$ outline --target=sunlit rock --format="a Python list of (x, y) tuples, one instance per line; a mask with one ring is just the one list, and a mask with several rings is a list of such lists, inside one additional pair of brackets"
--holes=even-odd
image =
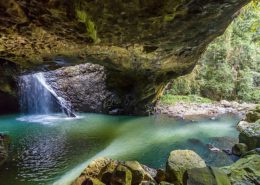
[(170, 182), (172, 182), (177, 185), (182, 185), (183, 183), (183, 177), (186, 170), (196, 168), (201, 168), (206, 167), (205, 161), (197, 154), (193, 151), (189, 150), (175, 150), (171, 152), (166, 165), (167, 180)]

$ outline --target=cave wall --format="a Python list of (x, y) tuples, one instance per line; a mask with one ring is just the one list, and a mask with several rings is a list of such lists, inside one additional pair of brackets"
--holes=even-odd
[(19, 110), (18, 97), (17, 99), (18, 94), (17, 85), (16, 80), (17, 82), (16, 75), (19, 74), (19, 71), (17, 67), (18, 66), (13, 63), (5, 60), (1, 60), (0, 58), (0, 113), (9, 113), (16, 112)]
[[(117, 0), (90, 1), (86, 0), (8, 0), (0, 3), (0, 59), (8, 60), (18, 65), (22, 72), (27, 71), (52, 70), (67, 65), (73, 65), (81, 63), (92, 63), (104, 66), (107, 72), (107, 88), (111, 91), (115, 91), (122, 101), (122, 106), (125, 106), (126, 112), (139, 113), (147, 113), (151, 109), (162, 92), (167, 82), (171, 79), (188, 73), (193, 69), (204, 50), (213, 39), (222, 34), (243, 6), (251, 0), (167, 0), (163, 1), (153, 0), (135, 0), (131, 1)], [(66, 58), (66, 63), (61, 62), (56, 58)]]

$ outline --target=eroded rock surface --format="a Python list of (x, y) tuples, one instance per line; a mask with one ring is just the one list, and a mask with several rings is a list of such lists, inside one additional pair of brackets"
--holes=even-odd
[[(92, 64), (88, 63), (69, 67), (67, 67), (45, 73), (45, 76), (48, 82), (56, 92), (60, 96), (71, 103), (73, 110), (77, 111), (86, 112), (98, 112), (109, 113), (114, 110), (121, 110), (122, 104), (122, 100), (118, 96), (114, 90), (110, 89), (106, 86), (107, 75), (104, 67), (97, 64)], [(118, 113), (123, 113), (119, 111)]]
[[(32, 70), (54, 69), (62, 66), (88, 62), (95, 63), (105, 66), (108, 71), (107, 87), (116, 91), (121, 100), (125, 100), (124, 107), (126, 112), (139, 113), (146, 113), (154, 104), (170, 79), (189, 73), (193, 68), (206, 47), (213, 39), (222, 34), (240, 9), (251, 0), (214, 1), (210, 0), (173, 0), (159, 1), (155, 0), (145, 1), (141, 0), (133, 1), (94, 1), (72, 0), (48, 0), (44, 1), (32, 0), (28, 1), (22, 0), (9, 0), (0, 3), (0, 58), (18, 64), (21, 69)], [(58, 59), (65, 59), (65, 63)]]
[(147, 167), (145, 167), (140, 164), (136, 161), (130, 161), (122, 162), (105, 158), (100, 158), (91, 162), (88, 166), (82, 173), (72, 184), (73, 185), (80, 185), (92, 183), (95, 184), (104, 184), (109, 185), (107, 184), (116, 185), (129, 185), (150, 184), (156, 184), (156, 182), (153, 178), (151, 174), (147, 171)]

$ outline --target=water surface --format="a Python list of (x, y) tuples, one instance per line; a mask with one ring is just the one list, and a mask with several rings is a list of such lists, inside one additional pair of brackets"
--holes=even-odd
[(230, 147), (237, 139), (238, 133), (235, 128), (238, 118), (231, 116), (225, 116), (216, 120), (203, 120), (196, 122), (191, 122), (177, 121), (171, 118), (160, 116), (142, 117), (120, 116), (112, 116), (96, 114), (82, 114), (76, 119), (67, 118), (61, 114), (54, 114), (50, 115), (27, 116), (17, 115), (0, 116), (0, 132), (7, 132), (12, 138), (9, 161), (0, 169), (0, 185), (37, 185), (46, 184), (65, 185), (70, 183), (84, 168), (91, 160), (101, 156), (107, 156), (115, 159), (130, 160), (137, 160), (144, 164), (154, 168), (164, 168), (166, 160), (170, 151), (176, 149), (191, 149), (196, 151), (200, 156), (204, 158), (209, 165), (222, 166), (233, 163), (231, 159), (223, 153), (219, 154), (210, 152), (205, 144), (211, 143), (218, 147), (223, 148)]

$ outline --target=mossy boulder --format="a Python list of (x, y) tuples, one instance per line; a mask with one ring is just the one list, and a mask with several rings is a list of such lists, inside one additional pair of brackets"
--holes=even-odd
[(259, 120), (254, 123), (250, 123), (245, 121), (240, 121), (237, 126), (238, 129), (240, 133), (239, 136), (239, 142), (241, 143), (245, 143), (247, 146), (249, 151), (250, 150), (260, 147), (260, 120)]
[(90, 182), (96, 183), (100, 182), (105, 184), (116, 185), (129, 185), (152, 184), (156, 184), (155, 180), (150, 173), (152, 171), (157, 171), (154, 169), (152, 169), (140, 164), (136, 161), (126, 161), (126, 162), (114, 160), (106, 158), (100, 158), (91, 162), (85, 169), (81, 174), (72, 184), (73, 185), (86, 185), (84, 184), (85, 182), (92, 183)]
[(99, 174), (99, 178), (103, 183), (108, 184), (111, 182), (112, 176), (118, 164), (116, 161), (112, 161), (108, 164), (106, 164), (108, 165), (104, 167)]
[(133, 185), (137, 185), (141, 183), (144, 179), (146, 175), (146, 173), (142, 167), (139, 162), (135, 161), (126, 161), (125, 164), (126, 167), (129, 168), (132, 173), (132, 183)]
[(260, 155), (258, 154), (254, 154), (252, 155), (247, 155), (244, 157), (240, 159), (230, 166), (224, 167), (222, 168), (224, 171), (228, 176), (232, 184), (236, 185), (241, 184), (249, 185), (253, 185), (260, 184)]
[(235, 144), (232, 148), (232, 153), (235, 155), (240, 156), (244, 154), (248, 151), (248, 148), (246, 144), (242, 143), (239, 143)]
[(252, 110), (247, 113), (245, 121), (252, 123), (255, 122), (260, 119), (260, 106), (257, 106), (256, 108)]
[(131, 185), (132, 181), (132, 174), (130, 170), (126, 167), (120, 164), (119, 164), (113, 173), (111, 181), (111, 185)]
[(183, 184), (192, 185), (231, 185), (230, 181), (227, 175), (221, 170), (217, 168), (210, 167), (206, 167), (204, 168), (196, 168), (187, 170), (186, 174), (185, 175)]
[(167, 181), (170, 182), (174, 183), (176, 185), (183, 185), (183, 177), (185, 172), (190, 169), (197, 168), (201, 168), (206, 167), (205, 161), (197, 154), (193, 151), (189, 150), (175, 150), (171, 152), (169, 157), (167, 161), (166, 167)]
[(75, 185), (107, 185), (103, 183), (99, 180), (95, 178), (87, 177), (84, 176), (79, 178), (72, 184)]

